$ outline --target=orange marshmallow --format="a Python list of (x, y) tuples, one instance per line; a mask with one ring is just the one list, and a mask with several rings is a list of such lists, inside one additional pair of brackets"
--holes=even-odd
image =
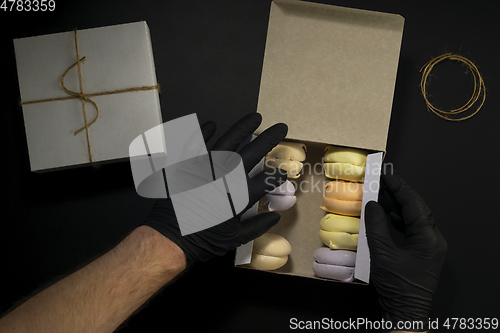
[(333, 198), (345, 200), (353, 200), (358, 201), (362, 200), (363, 194), (363, 184), (361, 183), (338, 180), (334, 181), (328, 182), (325, 186), (325, 196), (329, 198)]
[(323, 196), (323, 202), (324, 206), (319, 207), (328, 212), (345, 215), (352, 216), (360, 216), (361, 212), (361, 201), (357, 200), (345, 200)]

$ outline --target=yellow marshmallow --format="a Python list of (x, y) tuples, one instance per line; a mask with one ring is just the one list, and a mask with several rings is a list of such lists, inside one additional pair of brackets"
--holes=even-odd
[(254, 240), (251, 261), (248, 265), (249, 267), (260, 270), (274, 270), (279, 268), (286, 264), (288, 260), (288, 256), (291, 252), (291, 244), (282, 236), (270, 233), (266, 233)]
[(289, 242), (283, 237), (279, 235), (270, 233), (266, 233), (261, 236), (255, 239), (253, 245), (253, 252), (251, 253), (261, 254), (278, 257), (284, 256), (288, 256), (291, 252), (291, 246)]
[(360, 149), (343, 147), (335, 146), (328, 146), (325, 148), (324, 161), (327, 162), (336, 162), (354, 164), (354, 165), (363, 166), (366, 164), (366, 160), (368, 152)]
[(278, 257), (262, 255), (263, 254), (252, 254), (251, 263), (247, 265), (252, 268), (265, 271), (278, 269), (286, 264), (288, 260), (288, 256)]
[(331, 214), (327, 214), (321, 219), (320, 224), (321, 229), (328, 231), (340, 231), (349, 233), (354, 234), (359, 234), (360, 219), (355, 217), (346, 216), (334, 214), (329, 213)]
[(297, 161), (304, 161), (306, 158), (306, 145), (302, 143), (289, 142), (283, 141), (273, 148), (267, 155), (268, 157), (277, 159)]
[(299, 177), (303, 166), (302, 162), (298, 161), (294, 161), (281, 159), (278, 159), (266, 157), (265, 162), (265, 167), (268, 168), (279, 168), (287, 171), (287, 177), (290, 178), (294, 179)]
[(339, 232), (320, 230), (319, 236), (323, 243), (331, 249), (336, 250), (340, 250), (340, 249), (356, 251), (357, 249), (358, 240), (359, 234), (352, 234), (344, 232)]
[(346, 163), (332, 163), (326, 162), (328, 163), (324, 163), (324, 169), (326, 177), (330, 178), (339, 179), (350, 181), (361, 182), (364, 180), (365, 168), (364, 166), (360, 166)]

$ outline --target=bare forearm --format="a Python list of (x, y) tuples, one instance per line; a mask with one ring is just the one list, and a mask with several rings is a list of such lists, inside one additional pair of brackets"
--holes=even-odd
[(78, 271), (70, 275), (34, 296), (0, 320), (0, 332), (13, 332), (112, 332), (149, 298), (184, 269), (186, 263), (184, 254), (175, 244), (149, 227), (143, 226), (135, 230), (115, 248)]

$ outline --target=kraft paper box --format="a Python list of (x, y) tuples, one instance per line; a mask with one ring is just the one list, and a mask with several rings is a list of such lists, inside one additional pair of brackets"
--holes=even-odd
[[(81, 30), (59, 33), (14, 40), (20, 90), (31, 167), (31, 171), (46, 171), (89, 164), (89, 146), (93, 162), (100, 163), (128, 159), (128, 148), (133, 139), (147, 130), (162, 123), (157, 83), (149, 30), (145, 21), (127, 24)], [(85, 110), (88, 127), (88, 140), (85, 125), (81, 90), (85, 98)], [(76, 47), (79, 54), (81, 78), (78, 69)]]
[[(263, 114), (263, 121), (256, 134), (278, 122), (285, 122), (289, 128), (286, 140), (306, 143), (307, 155), (302, 175), (294, 180), (299, 187), (296, 192), (297, 202), (290, 210), (280, 212), (281, 221), (269, 231), (285, 237), (291, 244), (292, 250), (286, 265), (271, 272), (320, 279), (312, 270), (314, 250), (324, 246), (319, 237), (320, 226), (319, 222), (326, 213), (321, 209), (323, 192), (313, 185), (320, 182), (319, 189), (328, 180), (322, 173), (322, 159), (326, 145), (334, 145), (366, 149), (371, 152), (367, 161), (359, 238), (354, 282), (365, 284), (369, 282), (370, 260), (364, 225), (364, 207), (369, 200), (377, 200), (378, 195), (380, 168), (385, 151), (404, 22), (404, 18), (397, 15), (291, 0), (274, 0), (271, 7), (257, 112)], [(252, 246), (251, 242), (237, 249), (235, 266), (250, 262)], [(257, 213), (255, 207), (247, 216)], [(317, 171), (310, 169), (315, 166)]]

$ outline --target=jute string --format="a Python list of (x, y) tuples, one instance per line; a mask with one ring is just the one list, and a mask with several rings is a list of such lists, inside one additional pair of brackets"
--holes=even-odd
[[(420, 70), (421, 73), (423, 70), (420, 86), (423, 97), (427, 105), (428, 109), (443, 119), (450, 121), (463, 121), (475, 115), (480, 110), (484, 103), (486, 95), (484, 82), (476, 65), (465, 57), (450, 53), (446, 53), (431, 60), (424, 65)], [(468, 67), (473, 76), (474, 82), (474, 90), (468, 102), (459, 108), (447, 111), (441, 110), (432, 105), (428, 99), (427, 90), (428, 83), (427, 80), (429, 75), (435, 66), (442, 61), (447, 60), (447, 59), (462, 62)], [(457, 115), (470, 109), (480, 99), (479, 104), (472, 114), (458, 118)]]
[[(99, 115), (99, 109), (97, 105), (90, 97), (124, 93), (138, 91), (142, 91), (159, 89), (159, 85), (149, 86), (144, 86), (108, 91), (93, 93), (84, 93), (83, 88), (83, 80), (81, 70), (81, 64), (85, 59), (85, 57), (80, 58), (79, 55), (77, 34), (77, 30), (75, 30), (74, 35), (76, 55), (77, 61), (65, 71), (61, 78), (61, 84), (63, 89), (69, 96), (54, 98), (44, 99), (22, 102), (21, 105), (64, 100), (74, 99), (78, 98), (81, 100), (85, 125), (81, 128), (74, 132), (74, 136), (85, 129), (87, 143), (87, 147), (90, 163), (93, 164), (92, 154), (89, 133), (89, 127), (96, 122)], [(64, 81), (65, 77), (73, 67), (77, 66), (79, 79), (79, 92), (72, 91), (66, 88)], [(87, 121), (86, 102), (90, 102), (95, 108), (96, 112), (94, 119), (90, 122)]]

